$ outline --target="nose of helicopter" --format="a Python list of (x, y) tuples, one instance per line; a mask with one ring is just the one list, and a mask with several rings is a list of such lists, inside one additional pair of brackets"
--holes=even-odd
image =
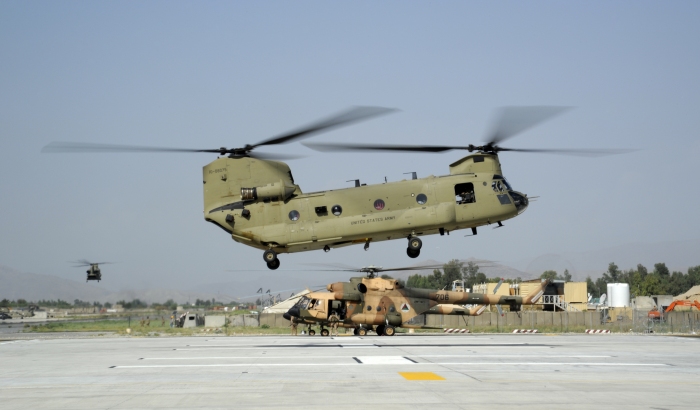
[(283, 317), (288, 320), (291, 320), (291, 317), (299, 317), (300, 315), (300, 310), (298, 307), (294, 306), (293, 307), (289, 309), (286, 313), (283, 314)]
[(529, 199), (528, 201), (527, 195), (524, 194), (516, 191), (510, 191), (511, 197), (512, 197), (517, 210), (519, 214), (523, 213), (527, 208), (529, 204)]

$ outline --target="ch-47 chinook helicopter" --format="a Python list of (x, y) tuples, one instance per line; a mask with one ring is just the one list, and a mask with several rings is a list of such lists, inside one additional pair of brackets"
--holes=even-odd
[(111, 262), (90, 262), (84, 259), (76, 261), (70, 263), (74, 263), (78, 264), (73, 267), (84, 267), (88, 266), (86, 282), (88, 281), (95, 280), (99, 282), (101, 279), (101, 272), (99, 266), (101, 264), (111, 264)]
[[(321, 335), (328, 336), (328, 330), (323, 327), (329, 324), (330, 316), (338, 318), (338, 327), (353, 328), (356, 335), (365, 336), (369, 330), (374, 330), (378, 335), (393, 336), (397, 327), (422, 329), (431, 327), (406, 324), (412, 318), (433, 309), (433, 313), (469, 315), (472, 310), (451, 308), (442, 310), (434, 308), (443, 305), (508, 305), (511, 311), (519, 311), (522, 305), (530, 305), (536, 303), (543, 294), (550, 280), (544, 280), (526, 296), (492, 295), (459, 291), (435, 290), (403, 287), (397, 279), (387, 279), (375, 276), (380, 272), (407, 270), (415, 270), (417, 267), (387, 269), (371, 266), (358, 270), (368, 274), (364, 277), (352, 277), (349, 282), (336, 282), (327, 286), (327, 292), (312, 292), (305, 295), (283, 315), (288, 321), (294, 319), (297, 324), (321, 325)], [(475, 309), (474, 314), (480, 314), (479, 309)]]
[(485, 145), (445, 146), (354, 145), (305, 144), (311, 148), (322, 151), (339, 150), (368, 150), (414, 152), (443, 152), (453, 150), (465, 150), (474, 153), (449, 164), (449, 175), (418, 178), (414, 172), (412, 179), (373, 185), (360, 184), (358, 179), (352, 188), (306, 193), (295, 182), (288, 164), (276, 160), (290, 156), (253, 152), (258, 147), (282, 144), (301, 139), (316, 133), (390, 112), (395, 110), (375, 107), (357, 107), (291, 132), (252, 145), (248, 144), (240, 148), (198, 149), (165, 148), (99, 144), (54, 142), (43, 148), (42, 152), (195, 152), (218, 153), (220, 157), (203, 167), (204, 199), (204, 219), (228, 233), (234, 241), (262, 250), (264, 259), (269, 269), (277, 269), (280, 265), (278, 254), (330, 249), (355, 244), (364, 244), (365, 251), (374, 242), (403, 238), (407, 240), (407, 255), (414, 259), (420, 254), (423, 236), (437, 234), (444, 235), (456, 230), (469, 229), (475, 236), (480, 225), (499, 224), (526, 211), (529, 203), (527, 195), (514, 190), (504, 177), (498, 155), (502, 151), (565, 153), (584, 155), (601, 155), (622, 152), (617, 150), (516, 149), (500, 147), (500, 142), (564, 111), (563, 107), (513, 107), (504, 109)]

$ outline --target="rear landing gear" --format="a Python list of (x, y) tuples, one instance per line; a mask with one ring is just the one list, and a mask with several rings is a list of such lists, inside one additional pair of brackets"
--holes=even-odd
[(263, 257), (266, 263), (267, 263), (267, 267), (272, 270), (276, 270), (280, 265), (280, 262), (275, 251), (271, 249), (268, 250), (263, 253)]
[(420, 250), (422, 247), (422, 241), (417, 237), (409, 237), (407, 251), (407, 255), (411, 258), (415, 258), (419, 256), (420, 254)]

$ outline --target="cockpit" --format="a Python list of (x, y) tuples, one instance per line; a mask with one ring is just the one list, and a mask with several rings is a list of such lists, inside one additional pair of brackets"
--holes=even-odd
[(294, 307), (298, 307), (300, 309), (309, 309), (313, 308), (316, 304), (317, 303), (316, 299), (312, 299), (306, 296), (304, 296), (300, 298), (300, 299), (294, 306)]
[(512, 187), (502, 175), (494, 175), (491, 185), (492, 189), (498, 194), (499, 199), (503, 205), (511, 202), (506, 200), (507, 195), (509, 194), (519, 214), (525, 211), (529, 203), (529, 201), (526, 196), (512, 189)]

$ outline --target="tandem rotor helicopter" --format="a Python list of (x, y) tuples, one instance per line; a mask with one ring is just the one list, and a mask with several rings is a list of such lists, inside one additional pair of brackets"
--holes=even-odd
[(111, 264), (111, 262), (95, 262), (97, 263), (90, 262), (84, 259), (81, 260), (70, 262), (78, 264), (73, 267), (84, 267), (89, 266), (89, 269), (85, 272), (87, 273), (86, 282), (88, 281), (95, 280), (99, 282), (101, 279), (101, 272), (99, 266), (100, 264), (104, 265), (105, 264)]
[(444, 235), (457, 230), (468, 229), (476, 236), (478, 227), (502, 222), (521, 214), (527, 209), (530, 200), (526, 194), (514, 190), (504, 177), (498, 155), (501, 151), (596, 155), (626, 152), (621, 150), (517, 149), (501, 147), (500, 142), (565, 111), (566, 107), (509, 107), (502, 110), (500, 117), (484, 145), (446, 146), (421, 145), (303, 144), (318, 151), (355, 151), (444, 152), (452, 150), (464, 150), (472, 153), (450, 164), (448, 175), (418, 178), (414, 171), (411, 179), (372, 185), (361, 184), (358, 179), (351, 188), (306, 193), (295, 183), (290, 167), (279, 160), (295, 157), (254, 152), (257, 147), (289, 143), (329, 129), (389, 113), (396, 110), (377, 107), (356, 107), (349, 110), (285, 134), (240, 148), (190, 149), (84, 143), (52, 142), (41, 150), (46, 153), (143, 152), (202, 152), (220, 154), (218, 158), (203, 167), (204, 201), (204, 219), (222, 229), (236, 242), (259, 249), (269, 269), (276, 269), (281, 265), (277, 254), (302, 252), (322, 249), (327, 252), (339, 247), (362, 243), (366, 251), (372, 242), (400, 239), (407, 240), (406, 254), (412, 258), (418, 257), (422, 247), (421, 237), (436, 234)]

